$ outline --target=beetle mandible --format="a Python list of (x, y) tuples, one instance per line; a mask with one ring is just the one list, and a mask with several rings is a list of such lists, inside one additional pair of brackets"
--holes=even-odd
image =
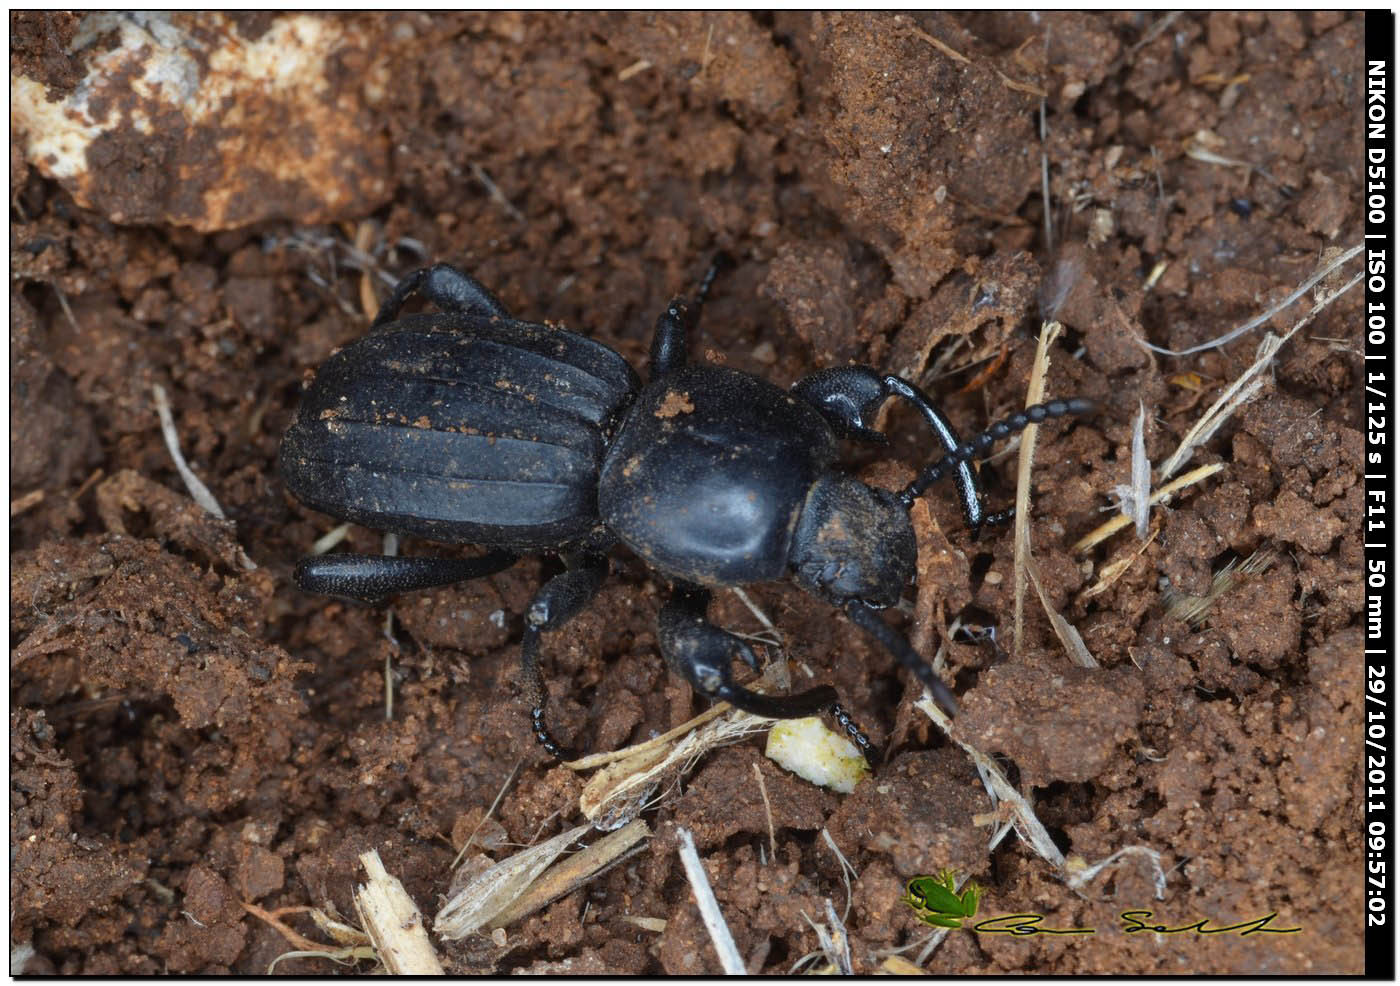
[[(646, 385), (614, 349), (568, 330), (514, 319), (488, 289), (458, 269), (442, 263), (410, 273), (392, 290), (367, 335), (329, 356), (306, 389), (278, 456), (287, 487), (302, 503), (346, 521), (446, 543), (480, 545), (493, 549), (479, 558), (455, 559), (340, 554), (302, 559), (294, 573), (300, 589), (376, 602), (392, 594), (455, 583), (501, 571), (527, 552), (559, 553), (567, 569), (544, 584), (527, 610), (522, 641), (522, 678), (536, 737), (553, 757), (567, 756), (545, 724), (546, 694), (538, 664), (541, 633), (559, 629), (597, 593), (606, 573), (606, 553), (620, 541), (673, 583), (672, 594), (658, 616), (658, 640), (665, 660), (701, 694), (761, 716), (790, 719), (829, 711), (873, 762), (874, 750), (827, 685), (786, 697), (758, 694), (733, 681), (732, 659), (758, 666), (749, 644), (706, 620), (713, 588), (793, 577), (805, 590), (840, 608), (916, 676), (952, 715), (957, 702), (929, 665), (878, 612), (897, 603), (915, 574), (916, 544), (908, 508), (937, 479), (952, 475), (971, 534), (1012, 514), (985, 514), (972, 460), (1030, 423), (1094, 410), (1086, 399), (1055, 400), (1020, 411), (964, 443), (917, 385), (861, 365), (828, 368), (802, 378), (787, 391), (745, 372), (687, 361), (686, 340), (719, 268), (712, 265), (692, 300), (676, 298), (656, 322)], [(900, 493), (871, 487), (835, 469), (839, 440), (886, 441), (865, 422), (891, 396), (912, 403), (930, 427), (944, 453)], [(402, 306), (417, 293), (440, 311), (399, 317)]]

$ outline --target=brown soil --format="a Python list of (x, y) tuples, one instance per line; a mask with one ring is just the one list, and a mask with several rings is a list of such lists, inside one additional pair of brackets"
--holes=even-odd
[[(964, 708), (956, 735), (999, 757), (1066, 854), (1093, 863), (1130, 844), (1158, 850), (1168, 879), (1160, 901), (1145, 857), (1129, 856), (1077, 893), (1013, 835), (988, 855), (992, 807), (968, 758), (911, 708), (913, 687), (846, 619), (787, 584), (753, 589), (797, 660), (834, 686), (889, 760), (849, 797), (811, 787), (765, 761), (755, 740), (712, 754), (648, 820), (656, 834), (642, 854), (510, 929), (507, 938), (439, 945), (449, 971), (708, 973), (719, 968), (675, 853), (675, 824), (694, 831), (740, 951), (754, 971), (784, 972), (819, 946), (808, 921), (847, 900), (841, 865), (818, 832), (825, 826), (855, 868), (846, 927), (857, 972), (930, 932), (899, 899), (907, 878), (951, 866), (987, 888), (982, 913), (1039, 912), (1050, 927), (1096, 927), (1093, 938), (952, 933), (925, 964), (933, 972), (1360, 972), (1360, 293), (1348, 293), (1283, 348), (1263, 388), (1195, 457), (1227, 468), (1152, 516), (1153, 540), (1108, 591), (1084, 597), (1106, 565), (1139, 549), (1130, 529), (1083, 556), (1070, 551), (1128, 476), (1131, 419), (1146, 404), (1148, 456), (1160, 463), (1215, 397), (1252, 362), (1262, 331), (1188, 358), (1149, 356), (1133, 339), (1179, 349), (1209, 340), (1283, 297), (1359, 230), (1363, 21), (1356, 14), (958, 14), (375, 15), (343, 19), (321, 92), (345, 123), (250, 113), (244, 151), (295, 156), (319, 140), (363, 139), (353, 166), (296, 182), (272, 165), (251, 173), (223, 131), (166, 120), (148, 137), (116, 103), (79, 179), (11, 150), (11, 943), (33, 947), (25, 972), (261, 972), (291, 945), (242, 907), (318, 906), (353, 921), (358, 852), (374, 847), (429, 916), (449, 887), (455, 850), (524, 758), (496, 813), (508, 843), (525, 844), (575, 823), (580, 780), (534, 745), (515, 676), (523, 610), (555, 560), (530, 560), (489, 579), (397, 600), (394, 644), (384, 636), (384, 611), (308, 596), (290, 584), (293, 561), (335, 524), (289, 499), (273, 465), (304, 374), (366, 327), (366, 283), (348, 248), (355, 242), (392, 276), (436, 258), (470, 269), (515, 312), (589, 333), (642, 365), (656, 314), (723, 249), (738, 262), (714, 287), (692, 353), (782, 382), (852, 358), (924, 381), (967, 434), (1023, 401), (1043, 304), (1070, 328), (1055, 350), (1046, 392), (1101, 399), (1097, 418), (1041, 430), (1031, 532), (1048, 594), (1104, 668), (1074, 669), (1032, 594), (1021, 648), (1011, 646), (1012, 536), (999, 530), (970, 543), (948, 492), (929, 496), (914, 637), (931, 654), (952, 618), (997, 627), (996, 644), (952, 640), (948, 658)], [(699, 706), (658, 657), (654, 619), (666, 589), (622, 550), (600, 598), (545, 647), (555, 732), (580, 749), (614, 749), (680, 723)], [(72, 17), (12, 14), (12, 69), (67, 99), (116, 32), (74, 55)], [(1266, 545), (1280, 556), (1193, 626), (1166, 617), (1162, 589), (1201, 595), (1222, 565)], [(1277, 916), (1293, 935), (1123, 935), (1117, 914), (1140, 907), (1172, 925)], [(190, 501), (161, 439), (151, 394), (168, 390), (185, 455), (231, 519), (220, 524)], [(852, 451), (853, 465), (933, 456), (918, 417), (893, 410), (888, 451)], [(982, 468), (991, 503), (1011, 502), (1015, 456)], [(241, 44), (276, 35), (276, 18), (242, 17), (219, 36)], [(745, 606), (722, 592), (711, 615), (723, 626), (758, 628)], [(1041, 155), (1047, 155), (1057, 252), (1045, 247)], [(1256, 170), (1187, 156), (1191, 139)], [(753, 762), (775, 807), (773, 855)], [(349, 549), (378, 552), (378, 533), (354, 529)], [(1305, 298), (1268, 325), (1283, 332), (1312, 304)], [(278, 971), (331, 972), (331, 962), (301, 958)], [(393, 664), (393, 721), (384, 717), (385, 658)], [(305, 915), (287, 916), (300, 933), (326, 940)], [(626, 918), (664, 919), (661, 933)]]

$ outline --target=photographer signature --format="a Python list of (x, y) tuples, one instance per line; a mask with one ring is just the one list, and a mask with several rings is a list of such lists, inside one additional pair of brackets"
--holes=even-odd
[[(1153, 912), (1149, 910), (1128, 910), (1120, 913), (1121, 931), (1126, 934), (1149, 932), (1164, 934), (1179, 934), (1191, 932), (1201, 935), (1234, 934), (1244, 937), (1257, 933), (1272, 934), (1289, 934), (1301, 932), (1302, 928), (1280, 928), (1269, 926), (1278, 914), (1272, 911), (1260, 917), (1224, 926), (1211, 926), (1210, 919), (1204, 918), (1192, 923), (1173, 927), (1165, 924), (1151, 923)], [(987, 934), (1007, 934), (1017, 936), (1050, 935), (1084, 935), (1097, 933), (1095, 928), (1057, 928), (1043, 927), (1044, 916), (1031, 913), (997, 915), (978, 922), (971, 930)]]

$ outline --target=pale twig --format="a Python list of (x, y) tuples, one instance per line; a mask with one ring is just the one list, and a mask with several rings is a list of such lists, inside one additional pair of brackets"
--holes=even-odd
[(227, 519), (219, 504), (207, 487), (190, 468), (182, 453), (168, 397), (164, 388), (158, 382), (152, 388), (163, 437), (176, 468), (191, 497), (201, 508), (222, 520)]
[(781, 633), (763, 611), (755, 604), (741, 587), (731, 587), (731, 591), (739, 598), (755, 617), (766, 629), (781, 637)]
[(1027, 572), (1035, 589), (1055, 633), (1073, 663), (1080, 667), (1092, 669), (1101, 667), (1089, 651), (1077, 629), (1052, 607), (1041, 581), (1038, 563), (1032, 555), (1026, 558)]
[[(1029, 516), (1030, 476), (1039, 424), (1031, 423), (1022, 432), (1018, 463), (1014, 534), (1014, 603), (1013, 644), (1017, 654), (1021, 651), (1026, 573), (1026, 561), (1030, 556)], [(1060, 322), (1048, 321), (1042, 325), (1028, 385), (1025, 406), (1029, 407), (1042, 401), (1049, 362), (1049, 347), (1058, 336), (1061, 329)]]
[(1146, 414), (1144, 404), (1140, 401), (1138, 414), (1134, 421), (1132, 432), (1130, 483), (1113, 486), (1113, 495), (1118, 496), (1121, 513), (1134, 521), (1139, 539), (1145, 539), (1147, 535), (1151, 492), (1151, 465), (1146, 453), (1144, 432)]
[(359, 886), (354, 895), (354, 902), (362, 923), (388, 973), (392, 975), (445, 975), (429, 939), (419, 910), (398, 879), (388, 874), (376, 850), (371, 850), (358, 857), (369, 877), (368, 883)]
[(523, 222), (526, 218), (515, 205), (510, 201), (485, 170), (477, 162), (471, 162), (470, 167), (474, 177), (480, 182), (487, 191), (490, 198), (497, 203), (514, 219), (519, 222)]
[(1171, 11), (1157, 20), (1144, 34), (1125, 54), (1124, 58), (1125, 62), (1133, 56), (1143, 47), (1150, 43), (1171, 25), (1175, 20), (1181, 16), (1182, 11)]
[[(1152, 493), (1149, 499), (1152, 506), (1161, 503), (1177, 492), (1217, 473), (1225, 468), (1225, 464), (1221, 462), (1202, 466), (1160, 487)], [(1079, 552), (1087, 550), (1131, 523), (1130, 519), (1120, 513), (1099, 526), (1075, 543), (1072, 550)]]
[(485, 814), (464, 843), (461, 849), (449, 868), (455, 869), (471, 844), (473, 840), (487, 820), (493, 815), (519, 771), (524, 761), (523, 755), (517, 761)]
[(775, 829), (770, 802), (763, 775), (759, 765), (755, 760), (752, 764), (753, 771), (757, 779), (762, 800), (764, 805), (770, 844), (770, 851), (776, 863), (776, 844)]
[(845, 976), (853, 975), (849, 944), (849, 938), (843, 923), (836, 915), (829, 898), (824, 898), (824, 909), (828, 924), (819, 924), (812, 921), (803, 910), (802, 915), (817, 934), (820, 948), (830, 964), (838, 974)]
[[(1035, 815), (1029, 803), (1010, 782), (996, 762), (979, 750), (955, 738), (976, 764), (995, 800), (1008, 803), (1014, 817), (1016, 832), (1034, 851), (1058, 870), (1063, 868), (1065, 859), (1044, 826)], [(951, 735), (951, 721), (945, 712), (937, 706), (926, 689), (916, 706), (947, 734)]]
[[(1225, 345), (1252, 329), (1266, 322), (1293, 303), (1333, 271), (1362, 251), (1363, 245), (1359, 243), (1320, 268), (1296, 289), (1278, 303), (1229, 332), (1213, 340), (1180, 351), (1163, 348), (1143, 340), (1138, 340), (1144, 347), (1156, 353), (1173, 356), (1183, 356)], [(1343, 288), (1315, 309), (1314, 313), (1348, 288)]]
[(351, 525), (346, 523), (337, 526), (315, 541), (309, 551), (310, 556), (318, 556), (327, 553), (343, 541), (350, 531)]
[(1113, 585), (1132, 565), (1155, 539), (1161, 524), (1153, 528), (1148, 537), (1141, 540), (1137, 548), (1130, 554), (1103, 567), (1095, 584), (1078, 596), (1081, 602), (1100, 594)]
[(1159, 474), (1163, 479), (1168, 478), (1188, 460), (1194, 449), (1208, 440), (1223, 424), (1238, 406), (1245, 402), (1261, 385), (1261, 381), (1254, 378), (1270, 364), (1279, 349), (1322, 310), (1361, 281), (1362, 275), (1358, 274), (1343, 286), (1317, 303), (1281, 338), (1269, 334), (1260, 344), (1255, 361), (1211, 406), (1187, 433), (1171, 456), (1162, 464)]
[(836, 856), (841, 866), (843, 879), (847, 894), (847, 899), (845, 909), (843, 913), (843, 919), (849, 916), (853, 893), (851, 882), (852, 878), (859, 880), (859, 874), (839, 847), (827, 828), (823, 827), (821, 834), (824, 840)]
[(434, 929), (443, 939), (456, 940), (485, 926), (512, 904), (537, 877), (574, 841), (588, 831), (591, 825), (581, 825), (497, 863), (474, 878), (446, 902), (435, 918)]
[(1075, 857), (1066, 867), (1066, 883), (1072, 890), (1080, 890), (1106, 868), (1128, 855), (1142, 855), (1150, 860), (1155, 870), (1154, 881), (1156, 899), (1161, 900), (1165, 899), (1166, 877), (1161, 865), (1161, 853), (1146, 846), (1139, 845), (1126, 847), (1118, 850), (1097, 864), (1089, 865)]
[(966, 64), (970, 64), (970, 59), (940, 40), (915, 26), (911, 25), (910, 30), (912, 34), (954, 60)]
[(623, 860), (638, 843), (650, 836), (650, 829), (642, 819), (636, 819), (626, 826), (605, 836), (585, 849), (561, 861), (535, 880), (517, 899), (488, 922), (492, 927), (503, 927), (521, 919), (562, 897), (588, 882)]
[(711, 938), (725, 974), (741, 976), (746, 975), (747, 971), (739, 954), (732, 935), (721, 913), (707, 874), (700, 860), (691, 834), (688, 829), (678, 826), (677, 831), (680, 857), (687, 877), (690, 883), (704, 924)]

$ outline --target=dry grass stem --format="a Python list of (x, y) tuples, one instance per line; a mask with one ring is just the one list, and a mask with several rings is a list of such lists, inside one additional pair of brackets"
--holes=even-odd
[(637, 845), (652, 834), (644, 821), (637, 819), (626, 826), (605, 836), (584, 850), (568, 857), (548, 870), (531, 884), (515, 901), (488, 922), (491, 927), (501, 927), (511, 924), (531, 914), (583, 885), (626, 858)]
[(781, 633), (763, 611), (755, 604), (741, 587), (731, 587), (731, 591), (739, 598), (755, 617), (766, 629), (781, 637)]
[(330, 960), (339, 964), (349, 964), (359, 960), (376, 960), (378, 956), (370, 945), (363, 943), (368, 941), (368, 936), (358, 933), (363, 941), (346, 944), (341, 947), (332, 947), (307, 938), (285, 924), (281, 919), (283, 914), (310, 912), (315, 917), (317, 913), (316, 909), (305, 907), (289, 907), (270, 912), (248, 902), (241, 902), (241, 906), (248, 912), (274, 929), (292, 946), (293, 950), (278, 955), (269, 965), (267, 972), (270, 976), (279, 962), (297, 958), (313, 958)]
[(845, 976), (854, 975), (849, 945), (849, 937), (842, 921), (836, 915), (830, 899), (826, 897), (824, 904), (826, 923), (816, 924), (802, 911), (803, 917), (817, 934), (820, 948), (830, 965), (836, 973)]
[[(157, 383), (152, 387), (155, 404), (164, 440), (175, 466), (191, 497), (199, 506), (221, 520), (227, 519), (216, 499), (189, 466), (182, 453), (168, 397), (163, 386)], [(242, 547), (237, 546), (237, 560), (239, 565), (245, 572), (254, 570), (258, 567), (246, 554)]]
[(1101, 666), (1089, 651), (1077, 629), (1053, 608), (1043, 587), (1038, 564), (1032, 556), (1026, 559), (1027, 572), (1035, 589), (1055, 633), (1073, 663), (1079, 667), (1096, 669)]
[(921, 967), (897, 955), (892, 955), (885, 958), (880, 966), (881, 970), (891, 975), (927, 976), (928, 972)]
[(821, 835), (840, 863), (842, 870), (842, 875), (847, 894), (846, 906), (843, 915), (843, 919), (849, 915), (853, 893), (851, 879), (859, 879), (859, 874), (839, 847), (827, 828), (823, 827), (821, 831)]
[(1145, 428), (1146, 414), (1144, 406), (1140, 400), (1138, 414), (1134, 421), (1132, 432), (1130, 483), (1117, 485), (1113, 489), (1113, 495), (1118, 496), (1120, 509), (1123, 515), (1133, 520), (1140, 540), (1147, 537), (1150, 502), (1151, 465), (1146, 453), (1145, 440)]
[[(1141, 340), (1142, 345), (1156, 353), (1173, 356), (1183, 356), (1225, 345), (1254, 328), (1265, 323), (1301, 297), (1310, 289), (1338, 268), (1361, 252), (1363, 245), (1359, 244), (1342, 252), (1317, 270), (1296, 289), (1275, 305), (1227, 333), (1210, 341), (1179, 351), (1162, 348)], [(1355, 280), (1320, 303), (1305, 317), (1306, 321), (1359, 280), (1359, 276)], [(1285, 339), (1297, 331), (1297, 325)], [(1240, 164), (1244, 162), (1230, 162), (1227, 158), (1225, 163)]]
[(1166, 875), (1161, 864), (1161, 853), (1146, 846), (1129, 846), (1117, 851), (1098, 863), (1090, 865), (1078, 857), (1071, 858), (1066, 867), (1066, 884), (1073, 890), (1079, 891), (1100, 873), (1128, 855), (1141, 855), (1149, 859), (1154, 867), (1155, 898), (1162, 901), (1165, 897)]
[(678, 826), (679, 855), (700, 911), (701, 917), (714, 945), (725, 974), (741, 976), (746, 975), (747, 971), (738, 952), (732, 935), (721, 913), (707, 874), (699, 858), (692, 835), (688, 829)]
[(450, 868), (455, 869), (488, 819), (492, 817), (510, 786), (518, 774), (524, 760), (523, 756), (518, 760), (486, 812), (461, 847)]
[(602, 752), (562, 763), (565, 767), (577, 771), (589, 770), (619, 761), (640, 757), (647, 753), (664, 747), (677, 738), (716, 718), (731, 708), (727, 703), (720, 702), (684, 723), (652, 739), (614, 751)]
[(1136, 549), (1129, 554), (1103, 567), (1095, 584), (1079, 595), (1079, 601), (1083, 601), (1098, 595), (1105, 591), (1121, 578), (1154, 540), (1160, 529), (1160, 525), (1152, 529), (1147, 538), (1141, 540)]
[(1009, 89), (1044, 99), (1048, 97), (1048, 93), (1041, 87), (1012, 79), (998, 69), (994, 69), (1004, 86)]
[[(1202, 466), (1160, 487), (1151, 494), (1150, 503), (1155, 505), (1163, 502), (1179, 491), (1203, 480), (1225, 469), (1225, 463), (1214, 463)], [(1072, 550), (1078, 552), (1086, 551), (1131, 523), (1130, 519), (1119, 514), (1099, 526), (1075, 543)]]
[(152, 386), (155, 404), (164, 440), (175, 466), (191, 497), (200, 507), (222, 520), (227, 519), (221, 507), (207, 487), (190, 468), (182, 453), (167, 394), (163, 386), (157, 383)]
[[(1013, 645), (1016, 652), (1020, 653), (1024, 618), (1024, 601), (1026, 574), (1026, 560), (1030, 557), (1029, 516), (1030, 475), (1039, 425), (1032, 423), (1022, 431), (1018, 465), (1014, 531), (1014, 606)], [(1030, 376), (1025, 403), (1027, 407), (1042, 402), (1049, 363), (1049, 347), (1061, 332), (1060, 322), (1048, 321), (1043, 323)]]
[[(625, 759), (612, 763), (588, 781), (580, 797), (580, 809), (599, 830), (610, 831), (628, 822), (646, 808), (654, 791), (689, 770), (704, 753), (716, 747), (736, 742), (767, 727), (773, 721), (732, 708), (726, 703), (717, 703), (709, 711), (662, 736), (619, 752)], [(774, 661), (751, 687), (760, 692), (785, 689), (789, 684), (786, 661)], [(598, 756), (567, 765), (580, 770), (579, 763), (601, 760)]]
[(498, 204), (510, 217), (518, 222), (525, 222), (525, 216), (515, 207), (482, 167), (473, 161), (470, 165), (473, 175), (487, 191), (490, 198)]
[(434, 919), (434, 930), (445, 939), (456, 940), (484, 927), (513, 903), (538, 876), (572, 843), (588, 831), (591, 826), (585, 824), (571, 829), (545, 842), (516, 854), (492, 866), (476, 877), (447, 901)]
[(322, 555), (330, 551), (348, 536), (351, 526), (347, 523), (337, 526), (314, 542), (309, 552), (313, 556)]
[(770, 844), (770, 852), (776, 862), (776, 842), (775, 829), (770, 801), (761, 769), (757, 762), (752, 762), (752, 768), (757, 780), (762, 800), (764, 805)]
[(372, 943), (369, 934), (353, 926), (332, 918), (319, 908), (309, 907), (305, 910), (321, 930), (331, 936), (338, 943), (343, 946), (368, 946)]
[[(1034, 851), (1058, 870), (1063, 868), (1065, 859), (1046, 829), (1039, 821), (1029, 803), (1009, 781), (1002, 770), (990, 757), (973, 747), (953, 738), (973, 759), (995, 803), (1006, 803), (1011, 811), (1016, 832)], [(947, 734), (951, 735), (951, 720), (936, 704), (926, 689), (916, 706)]]
[(915, 36), (929, 44), (942, 53), (956, 61), (966, 64), (970, 64), (970, 59), (935, 37), (915, 26), (911, 25), (910, 30)]
[(10, 514), (12, 518), (21, 514), (42, 502), (46, 495), (44, 489), (39, 488), (12, 500), (10, 506)]
[(652, 63), (645, 59), (640, 59), (620, 71), (617, 76), (618, 82), (624, 82), (638, 74), (652, 67)]
[(372, 850), (359, 856), (369, 878), (368, 882), (356, 888), (354, 899), (357, 912), (378, 956), (391, 975), (445, 975), (426, 932), (419, 910), (398, 879), (388, 874), (376, 850)]
[[(1256, 378), (1271, 362), (1279, 349), (1322, 310), (1361, 281), (1362, 275), (1358, 274), (1340, 288), (1320, 300), (1281, 338), (1269, 335), (1261, 342), (1255, 361), (1211, 406), (1183, 438), (1179, 446), (1162, 465), (1159, 474), (1164, 479), (1168, 478), (1188, 460), (1194, 449), (1209, 439), (1238, 407), (1251, 397), (1262, 384), (1262, 380)], [(1340, 260), (1325, 270), (1323, 275), (1339, 264)], [(1353, 251), (1343, 256), (1344, 261)]]

